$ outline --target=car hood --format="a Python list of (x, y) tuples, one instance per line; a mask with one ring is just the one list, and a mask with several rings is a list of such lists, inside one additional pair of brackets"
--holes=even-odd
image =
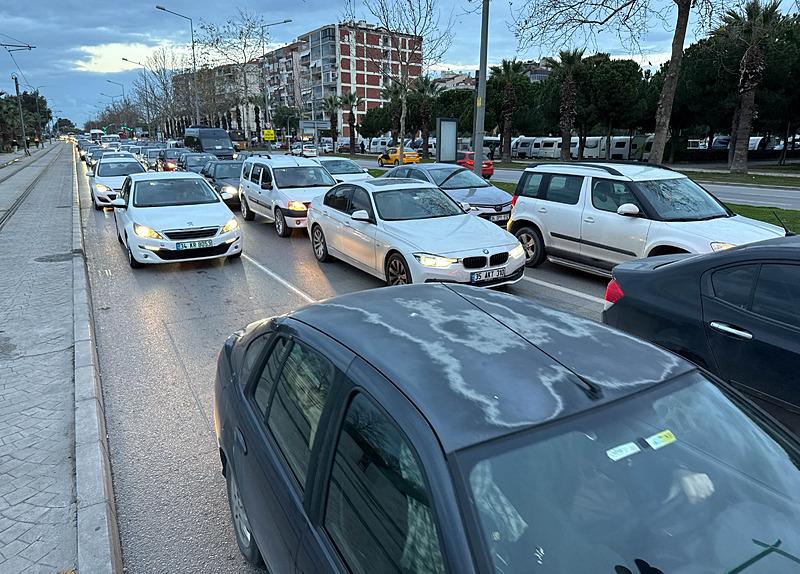
[(667, 222), (667, 226), (685, 233), (689, 233), (714, 241), (730, 243), (734, 245), (740, 245), (785, 236), (785, 231), (780, 227), (738, 215), (731, 217), (714, 219), (705, 221), (683, 222)]
[(443, 191), (456, 201), (461, 202), (466, 202), (477, 205), (494, 205), (510, 203), (511, 197), (505, 192), (493, 186), (486, 187), (477, 187), (450, 189), (443, 189)]
[(290, 201), (296, 201), (309, 202), (316, 197), (323, 195), (331, 188), (329, 187), (301, 187), (279, 188), (279, 191)]
[(349, 182), (362, 181), (373, 177), (367, 173), (356, 173), (354, 174), (332, 174), (332, 177), (339, 182)]
[(93, 179), (95, 184), (102, 184), (112, 189), (116, 190), (120, 190), (127, 176), (106, 176), (102, 177), (96, 176)]
[(383, 221), (384, 229), (389, 233), (395, 235), (421, 251), (439, 255), (454, 255), (459, 253), (498, 247), (512, 247), (519, 243), (515, 237), (497, 225), (479, 217), (465, 214), (449, 217), (402, 221)]
[(151, 228), (157, 231), (198, 227), (222, 226), (234, 216), (230, 209), (222, 202), (212, 204), (190, 205), (164, 207), (136, 208), (133, 218), (135, 222)]

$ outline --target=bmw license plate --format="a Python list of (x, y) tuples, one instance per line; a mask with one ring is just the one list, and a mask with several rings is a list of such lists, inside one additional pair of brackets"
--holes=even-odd
[(492, 269), (484, 271), (472, 272), (471, 274), (470, 281), (473, 283), (481, 282), (505, 277), (505, 268), (499, 268), (497, 269)]
[(510, 215), (509, 213), (501, 213), (503, 214), (491, 215), (490, 217), (490, 221), (495, 222), (503, 221), (507, 221), (509, 219)]
[(202, 240), (200, 241), (180, 242), (176, 244), (177, 250), (181, 250), (196, 249), (212, 247), (212, 240)]

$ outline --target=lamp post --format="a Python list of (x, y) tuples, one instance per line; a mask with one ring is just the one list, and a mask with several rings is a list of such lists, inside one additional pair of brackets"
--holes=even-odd
[(22, 142), (25, 155), (31, 155), (27, 145), (26, 133), (25, 132), (24, 117), (22, 107), (21, 98), (19, 88), (19, 83), (18, 78), (16, 74), (12, 74), (12, 79), (14, 80), (19, 113), (22, 137)]
[(487, 57), (488, 35), (489, 0), (483, 0), (482, 5), (482, 23), (481, 28), (479, 65), (478, 86), (478, 92), (475, 103), (474, 163), (473, 170), (476, 175), (482, 176), (483, 156), (483, 143), (485, 119), (485, 107), (487, 76)]
[[(264, 108), (265, 128), (262, 128), (262, 134), (263, 136), (263, 131), (270, 122), (269, 105), (269, 89), (266, 71), (266, 48), (265, 37), (266, 39), (265, 29), (269, 27), (288, 23), (292, 22), (292, 19), (284, 19), (284, 20), (266, 24), (261, 26), (262, 54), (262, 74), (264, 85)], [(269, 143), (267, 143), (268, 149), (270, 148)]]
[(143, 76), (145, 95), (145, 110), (148, 132), (151, 138), (153, 138), (150, 112), (149, 99), (149, 92), (147, 75), (148, 67), (141, 63), (122, 57), (123, 61), (137, 65), (144, 69)]
[(107, 79), (106, 78), (106, 82), (114, 84), (120, 86), (122, 90), (122, 94), (123, 102), (126, 103), (125, 87), (123, 83), (118, 82)]
[(157, 5), (156, 9), (169, 13), (188, 20), (190, 24), (192, 57), (193, 74), (194, 94), (195, 118), (195, 124), (200, 125), (200, 112), (198, 96), (197, 75), (195, 47), (195, 41), (193, 29), (193, 19), (183, 14), (178, 13), (168, 9), (161, 5)]
[(291, 146), (291, 138), (289, 130), (290, 130), (290, 123), (292, 119), (296, 119), (299, 117), (295, 115), (290, 115), (287, 119), (287, 127), (286, 131), (287, 143), (287, 150), (288, 152)]

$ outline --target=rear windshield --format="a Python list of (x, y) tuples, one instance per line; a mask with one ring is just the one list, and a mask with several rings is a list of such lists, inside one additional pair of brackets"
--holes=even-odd
[(228, 137), (218, 137), (208, 136), (202, 137), (202, 135), (200, 139), (202, 146), (202, 150), (219, 149), (223, 149), (228, 150), (233, 149), (231, 141)]
[(354, 174), (363, 173), (363, 168), (351, 160), (342, 159), (340, 160), (331, 160), (322, 162), (323, 166), (332, 174)]
[(383, 220), (390, 221), (425, 219), (461, 215), (465, 214), (462, 209), (448, 196), (440, 190), (435, 188), (407, 188), (409, 189), (390, 190), (374, 193), (374, 200), (380, 216)]
[(165, 180), (143, 181), (137, 183), (134, 190), (134, 207), (157, 207), (215, 203), (220, 201), (216, 193), (203, 179), (166, 179)]
[(128, 175), (138, 173), (143, 173), (145, 170), (139, 162), (129, 161), (123, 162), (105, 161), (101, 161), (98, 166), (96, 175), (100, 177), (111, 177)]
[(186, 149), (176, 148), (172, 148), (165, 151), (164, 157), (167, 159), (176, 159), (182, 154), (186, 153)]
[(204, 165), (208, 162), (217, 159), (213, 156), (197, 156), (187, 155), (187, 157), (185, 158), (187, 165), (195, 166), (200, 165)]
[(239, 178), (242, 168), (243, 163), (233, 163), (229, 164), (217, 164), (214, 169), (214, 177), (220, 179)]

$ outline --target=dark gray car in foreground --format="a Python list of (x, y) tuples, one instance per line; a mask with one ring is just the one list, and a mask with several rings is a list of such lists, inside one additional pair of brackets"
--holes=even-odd
[(750, 563), (752, 572), (796, 573), (800, 548), (800, 477), (797, 444), (758, 409), (678, 356), (594, 322), (500, 292), (463, 286), (430, 284), (376, 289), (335, 298), (280, 317), (255, 323), (229, 337), (218, 358), (214, 420), (237, 540), (244, 557), (256, 565), (264, 558), (271, 572), (443, 573), (638, 573), (736, 572)]

